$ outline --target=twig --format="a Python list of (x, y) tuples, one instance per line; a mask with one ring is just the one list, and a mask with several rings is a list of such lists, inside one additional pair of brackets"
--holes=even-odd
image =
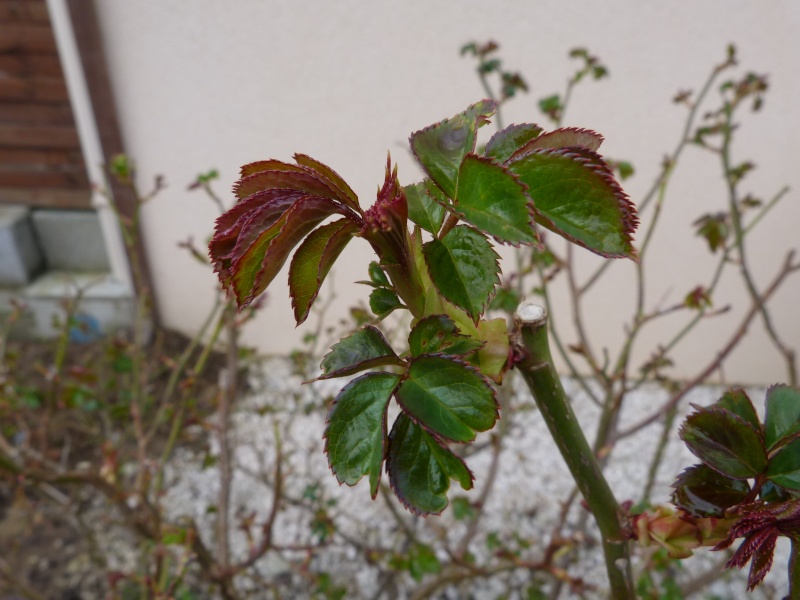
[[(707, 379), (724, 361), (742, 339), (752, 321), (759, 313), (758, 305), (753, 304), (739, 326), (722, 349), (710, 363), (692, 379), (685, 383), (681, 389), (655, 412), (637, 423), (619, 432), (615, 439), (621, 439), (637, 432), (655, 422), (672, 407), (677, 405), (687, 393)], [(789, 251), (780, 271), (760, 297), (762, 304), (766, 302), (787, 277), (795, 271), (800, 270), (800, 264), (792, 264), (795, 251)]]
[(785, 360), (789, 382), (793, 386), (797, 384), (797, 373), (794, 350), (784, 343), (773, 325), (770, 314), (766, 309), (753, 279), (748, 263), (744, 241), (744, 229), (742, 224), (736, 188), (736, 184), (730, 159), (731, 134), (734, 126), (732, 121), (733, 115), (733, 106), (726, 102), (724, 111), (725, 119), (723, 130), (723, 142), (720, 154), (728, 190), (730, 214), (734, 232), (734, 239), (737, 250), (741, 275), (748, 291), (760, 314), (765, 328), (774, 345)]
[(224, 381), (220, 383), (218, 391), (218, 410), (217, 435), (219, 446), (219, 479), (220, 485), (218, 500), (216, 529), (217, 537), (217, 561), (221, 569), (226, 569), (230, 561), (229, 535), (230, 497), (233, 474), (231, 464), (231, 457), (229, 441), (230, 419), (230, 411), (236, 395), (238, 370), (238, 331), (236, 323), (236, 312), (234, 303), (229, 303), (226, 308), (225, 325), (228, 334), (226, 362), (226, 368), (224, 374)]

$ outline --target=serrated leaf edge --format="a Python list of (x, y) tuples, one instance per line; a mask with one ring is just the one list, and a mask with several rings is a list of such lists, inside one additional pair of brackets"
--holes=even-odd
[(687, 445), (687, 449), (700, 460), (705, 465), (721, 475), (734, 479), (746, 479), (753, 476), (745, 477), (734, 477), (717, 469), (712, 465), (706, 463), (704, 459), (696, 453), (689, 445), (684, 438), (684, 434), (690, 421), (695, 418), (704, 414), (724, 414), (737, 421), (747, 428), (756, 433), (761, 443), (762, 449), (767, 460), (765, 470), (769, 463), (767, 455), (762, 431), (756, 429), (748, 422), (736, 414), (725, 409), (714, 406), (702, 407), (692, 404), (691, 406), (697, 411), (686, 417), (678, 432), (680, 438)]
[[(597, 254), (606, 258), (630, 258), (638, 262), (637, 252), (633, 245), (633, 235), (639, 224), (639, 219), (635, 206), (615, 178), (612, 171), (601, 155), (582, 147), (568, 147), (557, 149), (538, 149), (527, 152), (506, 163), (510, 165), (532, 155), (549, 155), (565, 157), (572, 160), (596, 174), (611, 188), (621, 215), (623, 245), (628, 247), (630, 254), (621, 254), (611, 253), (588, 247), (585, 243), (562, 231), (543, 213), (536, 209), (536, 221), (540, 223), (566, 239)], [(535, 210), (535, 198), (533, 202)]]
[[(436, 352), (438, 353), (424, 353), (410, 359), (400, 382), (395, 389), (395, 400), (397, 404), (402, 410), (403, 414), (437, 441), (444, 446), (448, 444), (470, 444), (475, 440), (461, 441), (452, 439), (438, 433), (430, 429), (407, 410), (399, 398), (396, 393), (399, 388), (408, 378), (408, 372), (413, 364), (423, 358), (430, 357), (443, 358), (462, 366), (467, 370), (472, 372), (478, 375), (484, 385), (489, 389), (494, 406), (494, 425), (500, 417), (500, 409), (496, 395), (496, 391), (490, 380), (480, 372), (479, 368), (467, 362), (457, 355), (452, 355)], [(483, 432), (473, 430), (476, 435)]]
[[(340, 396), (348, 386), (350, 386), (355, 382), (377, 374), (382, 374), (384, 373), (396, 376), (397, 380), (393, 389), (388, 396), (386, 403), (382, 412), (381, 429), (383, 450), (380, 470), (383, 471), (383, 465), (387, 457), (388, 445), (388, 425), (387, 421), (388, 407), (395, 392), (400, 383), (401, 379), (399, 375), (381, 371), (367, 373), (355, 378), (342, 388), (332, 403), (326, 416), (325, 427), (323, 434), (324, 445), (323, 450), (327, 460), (329, 469), (332, 473), (340, 486), (344, 484), (351, 488), (357, 485), (365, 475), (363, 474), (357, 481), (352, 484), (340, 480), (337, 472), (331, 461), (329, 451), (329, 437), (328, 435), (331, 417), (334, 409), (340, 400)], [(377, 496), (377, 492), (375, 495), (371, 495), (373, 501)]]
[[(422, 511), (409, 502), (401, 492), (396, 488), (394, 479), (388, 465), (389, 461), (389, 455), (391, 451), (391, 430), (388, 436), (388, 446), (385, 461), (385, 469), (389, 478), (390, 487), (397, 498), (406, 509), (413, 514), (423, 517), (440, 515), (449, 506), (450, 502), (449, 497), (445, 494), (445, 504), (439, 512), (428, 512)], [(424, 433), (429, 435), (434, 443), (447, 452), (448, 452), (462, 464), (469, 475), (471, 484), (469, 489), (471, 489), (475, 479), (473, 472), (462, 458), (458, 456), (449, 449), (446, 444), (422, 428)], [(452, 485), (453, 478), (448, 474), (449, 481), (451, 482), (448, 491)], [(393, 424), (392, 431), (397, 422), (397, 418)], [(402, 413), (408, 418), (406, 412)]]
[[(481, 162), (489, 163), (500, 168), (508, 175), (519, 185), (528, 201), (526, 205), (530, 217), (529, 224), (534, 238), (534, 242), (512, 242), (501, 239), (489, 233), (478, 230), (480, 232), (490, 236), (499, 243), (516, 248), (530, 245), (540, 250), (544, 248), (537, 229), (535, 217), (539, 214), (535, 207), (535, 203), (529, 193), (529, 187), (523, 182), (517, 174), (510, 170), (507, 163), (502, 163), (489, 157), (482, 156), (473, 152), (465, 155), (464, 160), (470, 157), (476, 158)], [(447, 210), (474, 228), (478, 229), (468, 221), (463, 214), (458, 211), (457, 198), (452, 205), (445, 204), (439, 201)]]

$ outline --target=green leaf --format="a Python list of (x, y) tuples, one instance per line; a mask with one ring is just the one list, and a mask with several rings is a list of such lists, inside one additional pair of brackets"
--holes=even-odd
[(767, 456), (759, 431), (739, 416), (725, 410), (711, 407), (700, 409), (685, 420), (679, 434), (690, 450), (708, 466), (724, 475), (739, 479), (756, 477), (767, 468)]
[(512, 125), (494, 134), (487, 144), (484, 152), (485, 156), (492, 158), (500, 162), (504, 162), (509, 159), (514, 152), (535, 138), (542, 133), (543, 129), (536, 124), (524, 124)]
[(777, 385), (769, 388), (766, 395), (765, 426), (765, 438), (767, 449), (771, 450), (780, 443), (783, 438), (800, 433), (800, 390), (785, 385)]
[(443, 238), (426, 243), (422, 249), (431, 279), (443, 297), (465, 311), (474, 322), (478, 321), (495, 287), (499, 282), (499, 274), (498, 256), (485, 236), (470, 227), (461, 225), (450, 230)]
[(767, 470), (767, 476), (770, 481), (784, 488), (794, 490), (800, 490), (800, 438), (797, 438), (780, 449), (770, 460), (769, 466)]
[(384, 287), (390, 287), (391, 285), (385, 273), (379, 263), (373, 260), (369, 265), (368, 269), (370, 281), (377, 286)]
[(324, 374), (317, 379), (325, 379), (347, 375), (372, 367), (388, 365), (399, 365), (401, 362), (379, 330), (372, 326), (368, 325), (341, 340), (332, 347), (330, 352), (324, 357), (320, 365)]
[(485, 431), (492, 428), (498, 417), (498, 409), (491, 384), (475, 369), (452, 358), (435, 355), (424, 355), (414, 359), (396, 393), (397, 401), (412, 418), (427, 430), (448, 440), (459, 442), (470, 442), (475, 438), (476, 432)]
[(344, 248), (358, 230), (358, 224), (348, 219), (342, 219), (320, 227), (309, 234), (294, 254), (289, 268), (289, 286), (295, 318), (298, 325), (305, 321), (317, 296), (321, 286), (331, 267)]
[(510, 158), (512, 161), (526, 153), (538, 149), (558, 149), (574, 147), (581, 147), (596, 152), (602, 143), (604, 139), (602, 135), (591, 130), (570, 127), (557, 129), (540, 135), (515, 151)]
[(743, 502), (751, 488), (746, 480), (734, 479), (721, 474), (705, 465), (696, 465), (690, 467), (680, 474), (673, 485), (675, 489), (672, 500), (675, 505), (696, 517), (723, 517), (725, 510)]
[(386, 316), (394, 310), (404, 306), (395, 292), (386, 288), (377, 288), (370, 293), (369, 302), (370, 308), (377, 317), (382, 318)]
[(762, 501), (770, 503), (778, 503), (788, 501), (791, 497), (788, 491), (768, 480), (762, 485), (759, 495), (759, 497)]
[(531, 199), (526, 192), (526, 187), (504, 166), (489, 159), (470, 154), (464, 158), (459, 173), (458, 186), (454, 210), (461, 218), (504, 243), (517, 244), (521, 243), (528, 244), (538, 243), (538, 238), (534, 228)]
[(452, 499), (453, 517), (457, 520), (473, 519), (476, 515), (476, 512), (468, 498), (463, 496), (458, 496)]
[(430, 315), (417, 323), (410, 333), (408, 341), (411, 355), (415, 357), (427, 353), (439, 353), (451, 355), (463, 355), (472, 353), (483, 346), (483, 342), (461, 334), (452, 319), (445, 315)]
[(423, 229), (435, 235), (441, 229), (446, 211), (443, 205), (448, 201), (439, 188), (428, 179), (404, 188), (408, 205), (408, 215), (409, 219)]
[(421, 581), (425, 574), (438, 573), (441, 569), (440, 563), (433, 550), (430, 546), (423, 544), (414, 544), (409, 551), (408, 564), (409, 572), (413, 579), (418, 582)]
[(716, 402), (714, 406), (731, 412), (737, 415), (754, 427), (757, 431), (761, 429), (761, 423), (754, 407), (746, 392), (740, 388), (737, 388), (726, 391), (721, 399)]
[(371, 497), (376, 498), (386, 446), (386, 407), (400, 379), (399, 375), (377, 372), (363, 375), (351, 382), (339, 392), (328, 416), (328, 423), (324, 434), (326, 451), (330, 467), (339, 482), (353, 487), (365, 474), (369, 476)]
[(589, 150), (579, 148), (534, 150), (509, 162), (508, 166), (528, 188), (528, 194), (535, 206), (535, 221), (575, 243), (605, 257), (635, 257), (635, 251), (631, 242), (633, 233), (638, 223), (635, 209), (600, 156)]
[(389, 435), (389, 443), (386, 462), (386, 468), (392, 489), (407, 509), (419, 515), (440, 514), (447, 506), (448, 502), (446, 494), (450, 486), (450, 479), (456, 479), (464, 490), (472, 489), (472, 475), (462, 460), (440, 444), (429, 434), (403, 414), (399, 414)]
[[(240, 257), (232, 262), (232, 283), (239, 308), (245, 306), (265, 290), (282, 267), (292, 249), (317, 225), (326, 218), (340, 210), (337, 204), (326, 198), (316, 197), (304, 197), (296, 202), (282, 214), (280, 218), (259, 234)], [(242, 234), (240, 241), (246, 237)]]
[(562, 108), (560, 97), (557, 93), (556, 94), (540, 99), (538, 103), (541, 111), (551, 116), (551, 117), (557, 115)]
[(465, 155), (474, 152), (478, 128), (487, 122), (496, 109), (495, 103), (490, 100), (484, 100), (469, 107), (466, 111), (412, 134), (410, 138), (411, 149), (423, 169), (431, 179), (450, 198), (454, 199), (459, 168)]
[(501, 287), (496, 290), (496, 294), (490, 303), (489, 308), (496, 310), (502, 310), (508, 313), (513, 313), (517, 308), (521, 301), (519, 294), (513, 290)]

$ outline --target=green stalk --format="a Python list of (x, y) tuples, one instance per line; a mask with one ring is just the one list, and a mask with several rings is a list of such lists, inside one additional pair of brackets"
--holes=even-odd
[(793, 538), (791, 541), (791, 552), (789, 562), (789, 593), (787, 597), (790, 600), (795, 600), (800, 599), (800, 539)]
[(550, 351), (547, 330), (547, 314), (545, 309), (533, 303), (525, 302), (519, 306), (515, 315), (514, 343), (520, 357), (515, 365), (522, 374), (546, 423), (551, 434), (600, 530), (612, 598), (620, 600), (635, 598), (630, 567), (629, 545), (624, 534), (624, 516), (608, 484), (571, 407), (553, 363)]

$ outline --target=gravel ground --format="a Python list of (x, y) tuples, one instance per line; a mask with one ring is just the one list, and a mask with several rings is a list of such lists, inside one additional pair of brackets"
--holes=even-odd
[[(270, 511), (277, 432), (283, 447), (286, 496), (296, 501), (282, 505), (274, 530), (274, 543), (284, 546), (304, 546), (314, 541), (310, 506), (324, 507), (338, 528), (324, 552), (314, 554), (309, 568), (330, 573), (333, 583), (347, 587), (347, 598), (371, 598), (384, 591), (386, 597), (411, 597), (434, 578), (430, 575), (418, 582), (408, 577), (388, 589), (376, 568), (357, 556), (353, 543), (374, 548), (392, 548), (404, 539), (403, 531), (382, 497), (372, 502), (364, 482), (352, 489), (338, 484), (330, 472), (323, 451), (324, 403), (339, 391), (342, 381), (326, 381), (303, 386), (287, 360), (271, 359), (251, 373), (251, 391), (234, 414), (235, 469), (231, 507), (232, 519), (253, 513), (261, 518)], [(571, 480), (538, 412), (525, 402), (525, 394), (517, 394), (501, 416), (509, 426), (497, 475), (478, 534), (469, 547), (479, 564), (492, 558), (486, 542), (488, 535), (512, 545), (515, 538), (532, 541), (530, 548), (522, 550), (524, 558), (537, 560), (561, 511), (561, 502), (572, 492)], [(208, 509), (217, 503), (218, 475), (215, 469), (197, 470), (197, 457), (184, 452), (175, 458), (167, 501), (175, 515), (189, 515), (201, 522), (209, 522)], [(605, 473), (619, 500), (639, 500), (661, 429), (652, 426), (618, 443)], [(726, 599), (751, 597), (781, 599), (786, 592), (785, 573), (788, 545), (779, 545), (775, 568), (755, 594), (746, 594), (745, 573), (727, 573), (694, 597)], [(402, 525), (436, 549), (456, 545), (466, 529), (465, 521), (456, 521), (449, 508), (443, 516), (419, 519), (401, 511)], [(651, 497), (653, 502), (668, 501), (673, 477), (696, 460), (675, 437), (661, 463)], [(260, 598), (258, 577), (285, 581), (288, 589), (303, 590), (303, 580), (287, 561), (293, 553), (271, 553), (254, 568), (255, 577), (245, 583)], [(501, 578), (478, 579), (440, 589), (433, 598), (497, 598), (515, 577), (524, 577), (519, 571)], [(580, 547), (576, 561), (567, 570), (594, 586), (585, 598), (604, 598), (605, 571), (600, 551)], [(665, 399), (667, 393), (653, 385), (627, 398), (622, 427), (647, 415)], [(466, 459), (477, 480), (472, 492), (451, 488), (450, 497), (477, 498), (487, 478), (492, 453), (479, 450)], [(676, 577), (680, 582), (717, 567), (723, 557), (702, 548), (692, 559), (684, 561)], [(592, 432), (598, 415), (597, 407), (570, 381), (565, 382), (579, 420)], [(720, 388), (707, 387), (693, 391), (683, 404), (684, 414), (690, 404), (707, 405), (719, 398)], [(247, 539), (239, 530), (231, 543), (233, 554), (242, 557), (247, 553)], [(576, 502), (568, 518), (568, 528), (579, 522), (583, 509)], [(757, 406), (762, 403), (764, 389), (752, 389), (751, 396)], [(486, 433), (474, 445), (486, 448)], [(448, 557), (442, 550), (438, 558), (445, 562)], [(206, 539), (212, 540), (212, 531), (205, 531)], [(575, 597), (564, 591), (562, 598)], [(295, 558), (306, 556), (301, 550)]]

